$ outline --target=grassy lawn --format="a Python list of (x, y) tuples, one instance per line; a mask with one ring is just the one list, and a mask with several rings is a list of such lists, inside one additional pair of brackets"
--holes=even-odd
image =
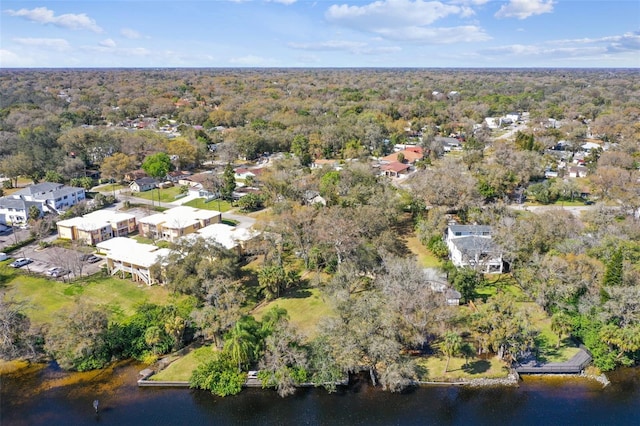
[(150, 380), (161, 381), (188, 381), (192, 373), (198, 365), (205, 362), (211, 358), (214, 351), (213, 346), (203, 346), (178, 359), (170, 364), (167, 368), (152, 376), (151, 376)]
[(3, 278), (7, 298), (19, 301), (23, 301), (27, 303), (26, 313), (34, 324), (40, 325), (51, 322), (57, 312), (64, 308), (72, 306), (75, 300), (81, 296), (81, 300), (91, 305), (101, 305), (106, 307), (113, 320), (119, 320), (134, 313), (136, 304), (147, 302), (162, 304), (166, 303), (170, 298), (169, 291), (160, 286), (140, 287), (135, 283), (117, 278), (97, 276), (87, 277), (71, 284), (39, 277), (24, 275), (9, 270), (4, 264), (0, 269)]
[(421, 358), (417, 361), (418, 366), (423, 370), (420, 379), (426, 381), (454, 381), (464, 379), (489, 378), (505, 378), (508, 374), (508, 370), (504, 362), (495, 357), (486, 359), (472, 358), (465, 366), (465, 358), (452, 357), (449, 363), (447, 373), (445, 370), (447, 358), (443, 356), (432, 356)]
[(124, 185), (116, 183), (112, 184), (108, 183), (106, 184), (98, 185), (90, 189), (91, 192), (107, 192), (109, 191), (114, 192), (122, 189), (126, 189), (129, 187)]
[(571, 338), (563, 338), (558, 348), (558, 337), (551, 329), (551, 320), (545, 312), (540, 307), (533, 303), (529, 303), (529, 308), (532, 322), (535, 328), (539, 333), (536, 339), (536, 345), (538, 349), (538, 353), (537, 357), (539, 361), (546, 362), (562, 362), (567, 361), (573, 357), (579, 350), (577, 345)]
[(422, 244), (416, 236), (413, 236), (406, 238), (406, 244), (409, 250), (417, 256), (420, 264), (421, 265), (426, 268), (435, 268), (441, 266), (441, 261), (428, 249)]
[(331, 307), (322, 298), (319, 288), (306, 288), (295, 290), (277, 299), (265, 304), (261, 305), (251, 313), (257, 320), (261, 319), (263, 314), (271, 308), (276, 306), (287, 310), (291, 323), (298, 327), (299, 331), (305, 335), (309, 339), (313, 339), (317, 334), (317, 325), (321, 319), (332, 315)]
[[(180, 185), (162, 189), (159, 190), (160, 196), (160, 201), (168, 203), (176, 200), (176, 196), (180, 194), (182, 190)], [(130, 194), (133, 197), (141, 198), (149, 200), (158, 201), (158, 189), (148, 190), (150, 191), (140, 192), (134, 192)]]
[(225, 212), (231, 209), (232, 205), (228, 201), (220, 200), (212, 200), (208, 202), (203, 198), (198, 198), (184, 203), (184, 205), (200, 209), (220, 211), (221, 212)]

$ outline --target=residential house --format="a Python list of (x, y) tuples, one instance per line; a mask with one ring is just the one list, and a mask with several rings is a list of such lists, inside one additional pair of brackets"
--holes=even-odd
[(74, 241), (81, 241), (88, 245), (95, 245), (100, 242), (116, 237), (129, 235), (137, 230), (136, 217), (131, 214), (106, 210), (99, 210), (79, 217), (63, 220), (57, 222), (57, 227), (60, 238), (67, 239)]
[[(422, 159), (424, 155), (421, 147), (417, 146), (411, 146), (413, 147), (408, 147), (400, 151), (393, 153), (381, 158), (379, 162), (388, 164), (396, 162), (401, 163), (413, 164), (417, 161)], [(399, 161), (399, 157), (401, 161)]]
[(26, 222), (29, 218), (29, 211), (32, 206), (38, 207), (41, 216), (42, 214), (42, 204), (38, 202), (29, 201), (19, 198), (18, 199), (10, 197), (2, 197), (0, 200), (0, 224), (21, 224)]
[(431, 290), (444, 295), (447, 306), (455, 306), (460, 305), (461, 293), (450, 287), (447, 281), (447, 277), (438, 270), (434, 268), (425, 268), (423, 271), (425, 279)]
[(132, 192), (145, 192), (154, 189), (157, 185), (157, 181), (150, 177), (143, 177), (145, 178), (136, 179), (135, 181), (131, 182), (129, 186)]
[(445, 239), (452, 262), (456, 267), (469, 267), (483, 273), (499, 273), (503, 272), (503, 261), (501, 251), (493, 241), (491, 234), (492, 230), (490, 226), (482, 225), (459, 225), (455, 224), (448, 227)]
[(193, 233), (200, 229), (215, 223), (221, 222), (221, 213), (217, 211), (192, 208), (188, 206), (179, 206), (160, 213), (151, 215), (138, 220), (140, 234), (153, 239), (162, 239), (170, 241), (175, 241), (180, 237)]
[(316, 159), (311, 165), (311, 169), (316, 169), (326, 167), (324, 166), (330, 167), (336, 170), (341, 170), (342, 168), (339, 160), (331, 159)]
[(388, 177), (394, 177), (396, 178), (408, 173), (410, 168), (409, 164), (401, 163), (396, 161), (387, 164), (383, 164), (380, 166), (381, 174)]
[(32, 206), (36, 206), (40, 210), (41, 214), (50, 213), (60, 213), (86, 199), (84, 188), (66, 186), (66, 185), (58, 183), (44, 182), (43, 183), (32, 185), (15, 192), (8, 196), (0, 198), (0, 220), (4, 223), (22, 223), (27, 221), (29, 216), (29, 210)]
[(106, 259), (106, 265), (108, 272), (112, 275), (120, 274), (122, 278), (129, 276), (134, 282), (141, 282), (149, 286), (160, 282), (158, 277), (151, 273), (151, 269), (153, 265), (160, 261), (170, 253), (170, 249), (166, 248), (159, 248), (155, 245), (138, 243), (136, 240), (124, 237), (117, 237), (109, 240), (98, 243), (97, 248), (99, 252), (105, 255)]
[(125, 173), (124, 178), (125, 181), (132, 182), (138, 179), (148, 177), (148, 175), (145, 171), (141, 169), (138, 169)]
[(319, 204), (325, 206), (326, 206), (327, 203), (325, 198), (321, 196), (319, 192), (317, 191), (308, 190), (304, 192), (304, 204), (307, 205), (314, 205)]
[(568, 169), (568, 174), (570, 178), (586, 177), (588, 173), (588, 171), (587, 167), (580, 165), (576, 165), (578, 166), (569, 166)]
[(434, 141), (442, 146), (445, 152), (456, 151), (462, 150), (462, 145), (459, 139), (453, 137), (449, 137), (435, 136)]
[(180, 180), (183, 179), (187, 178), (192, 175), (192, 173), (188, 171), (172, 171), (168, 173), (167, 174), (166, 179), (171, 182), (175, 184), (179, 183)]

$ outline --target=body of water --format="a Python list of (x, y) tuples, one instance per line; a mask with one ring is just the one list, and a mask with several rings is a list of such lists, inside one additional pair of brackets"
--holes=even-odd
[[(422, 387), (403, 394), (391, 394), (372, 387), (364, 380), (331, 395), (322, 389), (301, 389), (295, 396), (283, 399), (271, 390), (247, 389), (237, 396), (220, 398), (203, 391), (162, 388), (137, 388), (137, 373), (144, 367), (134, 363), (123, 363), (109, 369), (91, 373), (65, 373), (52, 366), (34, 366), (3, 376), (0, 385), (0, 426), (25, 425), (206, 425), (575, 425), (640, 425), (640, 369), (624, 369), (611, 374), (612, 384), (604, 389), (599, 383), (583, 379), (551, 378), (526, 378), (518, 388), (473, 388), (450, 386)], [(100, 401), (98, 415), (93, 408), (95, 398)]]

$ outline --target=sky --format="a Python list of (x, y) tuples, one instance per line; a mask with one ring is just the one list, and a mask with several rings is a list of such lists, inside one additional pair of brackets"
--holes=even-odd
[(512, 67), (640, 68), (640, 1), (636, 0), (329, 0), (145, 0), (19, 1), (3, 0), (0, 4), (0, 68), (149, 67), (154, 68), (177, 67), (368, 67), (465, 68)]

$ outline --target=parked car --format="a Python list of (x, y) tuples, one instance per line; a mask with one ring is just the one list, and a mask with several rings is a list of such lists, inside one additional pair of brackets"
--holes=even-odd
[(70, 273), (70, 271), (64, 268), (60, 267), (52, 267), (54, 268), (49, 268), (45, 273), (50, 276), (56, 278), (64, 276)]
[(101, 258), (92, 254), (85, 254), (81, 256), (81, 261), (87, 262), (90, 263), (95, 263), (101, 260)]
[(28, 264), (32, 263), (32, 260), (29, 258), (19, 258), (17, 259), (9, 265), (14, 268), (19, 268)]

